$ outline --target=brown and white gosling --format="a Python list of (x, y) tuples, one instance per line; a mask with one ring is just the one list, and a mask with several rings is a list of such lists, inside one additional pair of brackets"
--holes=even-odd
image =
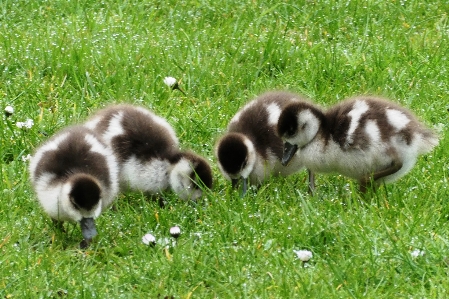
[(174, 130), (166, 120), (143, 107), (126, 104), (119, 104), (110, 106), (99, 111), (86, 122), (85, 126), (97, 132), (118, 157), (120, 171), (119, 175), (122, 188), (142, 191), (149, 194), (156, 194), (170, 188), (181, 198), (194, 200), (202, 196), (203, 187), (212, 188), (212, 171), (206, 160), (200, 156), (190, 151), (180, 151), (179, 142)]
[(282, 110), (289, 104), (299, 102), (302, 98), (298, 95), (284, 91), (272, 91), (263, 94), (248, 103), (237, 112), (230, 122), (227, 128), (227, 133), (218, 140), (216, 147), (215, 154), (217, 158), (219, 168), (224, 177), (232, 182), (233, 187), (236, 187), (240, 179), (243, 179), (242, 196), (246, 193), (248, 183), (255, 185), (259, 185), (271, 176), (281, 175), (285, 176), (299, 171), (302, 167), (298, 160), (292, 156), (292, 162), (287, 166), (283, 166), (281, 162), (283, 151), (283, 143), (280, 137), (276, 134), (276, 130), (279, 116)]
[(304, 101), (293, 103), (284, 108), (280, 116), (277, 128), (277, 134), (284, 140), (285, 144), (283, 163), (288, 164), (291, 158), (299, 159), (300, 163), (313, 172), (322, 173), (338, 173), (359, 181), (361, 191), (365, 192), (372, 180), (377, 185), (383, 182), (387, 183), (395, 181), (411, 170), (416, 163), (418, 155), (430, 152), (438, 143), (438, 137), (428, 128), (424, 125), (407, 109), (387, 100), (372, 96), (361, 96), (348, 99), (325, 110), (310, 102)]
[(82, 126), (73, 126), (59, 132), (37, 149), (31, 159), (29, 168), (30, 178), (40, 204), (45, 212), (55, 221), (61, 223), (65, 221), (79, 222), (84, 239), (80, 245), (85, 249), (97, 234), (95, 219), (107, 208), (112, 204), (119, 190), (118, 179), (118, 164), (110, 148), (101, 142), (92, 131)]

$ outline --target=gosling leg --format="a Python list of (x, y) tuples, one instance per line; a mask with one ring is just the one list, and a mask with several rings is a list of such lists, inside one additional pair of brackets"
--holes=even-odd
[(309, 194), (313, 195), (314, 194), (315, 186), (315, 176), (313, 172), (309, 169), (307, 170), (308, 172), (308, 190)]
[(360, 192), (365, 193), (369, 185), (371, 185), (371, 182), (375, 182), (382, 178), (395, 173), (401, 169), (403, 165), (402, 161), (393, 160), (390, 167), (387, 168), (366, 176), (360, 180)]

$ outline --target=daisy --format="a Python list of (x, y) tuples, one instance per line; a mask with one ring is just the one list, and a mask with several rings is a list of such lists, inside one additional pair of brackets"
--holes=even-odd
[(165, 77), (164, 79), (164, 83), (168, 86), (173, 90), (177, 89), (178, 90), (184, 95), (186, 95), (184, 91), (180, 88), (179, 83), (176, 79), (177, 78), (171, 77)]
[(14, 108), (13, 107), (8, 105), (8, 106), (5, 107), (4, 112), (7, 117), (11, 116), (14, 112)]
[(293, 250), (293, 251), (297, 256), (297, 258), (304, 262), (308, 262), (313, 256), (313, 253), (311, 251), (307, 250)]
[(156, 243), (156, 238), (151, 234), (145, 234), (142, 238), (142, 242), (147, 245), (155, 245)]
[(171, 227), (170, 230), (170, 234), (173, 238), (177, 239), (175, 238), (178, 238), (181, 232), (180, 228), (177, 226), (173, 226), (175, 227)]
[(414, 250), (410, 253), (412, 257), (412, 258), (416, 258), (420, 256), (422, 256), (426, 253), (424, 251), (417, 249)]
[(177, 80), (173, 77), (165, 77), (164, 79), (164, 83), (168, 86), (174, 89), (175, 89), (177, 84), (178, 84)]

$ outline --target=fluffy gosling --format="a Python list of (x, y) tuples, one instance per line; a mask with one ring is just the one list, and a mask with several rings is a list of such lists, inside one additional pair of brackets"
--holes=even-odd
[(322, 173), (335, 172), (360, 181), (360, 191), (365, 192), (368, 185), (373, 181), (376, 185), (395, 181), (411, 170), (415, 164), (418, 156), (430, 152), (438, 143), (438, 137), (415, 117), (409, 110), (394, 103), (377, 97), (369, 96), (361, 96), (348, 99), (326, 110), (319, 107), (313, 103), (305, 101), (293, 103), (284, 108), (280, 116), (277, 128), (277, 133), (285, 142), (283, 165), (288, 164), (292, 157), (298, 158), (303, 165), (313, 172)]
[(85, 126), (97, 132), (116, 154), (118, 158), (120, 167), (120, 180), (122, 188), (142, 191), (151, 194), (157, 194), (170, 188), (181, 198), (194, 200), (202, 196), (202, 187), (212, 188), (212, 171), (207, 161), (195, 153), (179, 151), (179, 142), (174, 130), (165, 119), (142, 107), (125, 104), (120, 104), (108, 107), (99, 111), (86, 122)]
[(302, 166), (297, 159), (292, 156), (292, 162), (287, 166), (282, 165), (281, 162), (283, 151), (283, 143), (280, 137), (276, 133), (276, 129), (280, 113), (288, 105), (302, 100), (300, 96), (289, 92), (281, 91), (272, 91), (263, 94), (248, 103), (237, 112), (230, 122), (227, 128), (227, 133), (218, 140), (216, 147), (215, 154), (217, 158), (219, 168), (224, 177), (232, 182), (233, 187), (236, 187), (240, 179), (243, 179), (242, 196), (246, 193), (248, 183), (254, 185), (259, 185), (271, 176), (281, 175), (285, 176), (301, 170)]
[(30, 178), (40, 204), (45, 212), (56, 222), (71, 221), (80, 223), (81, 228), (84, 239), (80, 244), (83, 248), (88, 246), (97, 234), (95, 219), (107, 208), (112, 204), (119, 190), (118, 181), (118, 165), (114, 155), (110, 149), (100, 141), (92, 131), (82, 126), (74, 126), (63, 130), (51, 138), (36, 150), (31, 159), (29, 168)]

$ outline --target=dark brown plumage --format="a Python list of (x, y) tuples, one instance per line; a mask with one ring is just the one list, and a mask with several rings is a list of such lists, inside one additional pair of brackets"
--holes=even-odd
[(121, 104), (108, 107), (97, 112), (91, 120), (92, 121), (99, 120), (96, 126), (95, 125), (94, 130), (101, 133), (108, 138), (107, 130), (118, 129), (111, 126), (111, 120), (120, 116), (120, 125), (123, 132), (112, 137), (109, 141), (112, 147), (122, 162), (128, 159), (132, 156), (136, 156), (139, 160), (146, 161), (153, 159), (165, 159), (169, 160), (176, 159), (176, 156), (179, 151), (179, 143), (174, 131), (168, 123), (164, 119), (141, 107), (125, 104)]
[(81, 173), (90, 175), (100, 180), (106, 185), (111, 185), (110, 173), (105, 170), (107, 166), (107, 158), (103, 155), (96, 152), (92, 152), (92, 145), (85, 141), (85, 135), (90, 132), (81, 126), (73, 126), (58, 133), (70, 132), (70, 138), (65, 139), (59, 144), (57, 149), (47, 151), (40, 160), (33, 174), (36, 179), (39, 179), (42, 174), (50, 172), (56, 174), (49, 183), (54, 184), (60, 183), (65, 181), (74, 174)]

